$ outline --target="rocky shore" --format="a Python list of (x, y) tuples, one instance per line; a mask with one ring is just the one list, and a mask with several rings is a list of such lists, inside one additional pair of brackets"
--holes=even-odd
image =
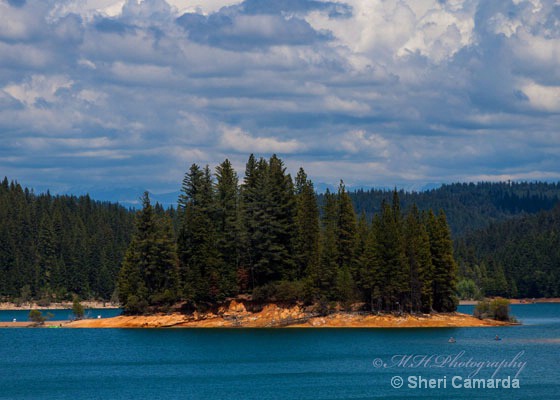
[(404, 314), (400, 316), (384, 314), (378, 315), (359, 313), (338, 312), (323, 316), (308, 312), (298, 305), (287, 308), (272, 304), (265, 305), (259, 312), (248, 312), (244, 304), (232, 301), (227, 308), (222, 307), (215, 313), (209, 313), (201, 314), (196, 312), (190, 315), (186, 315), (178, 313), (143, 316), (119, 316), (114, 318), (81, 320), (62, 324), (68, 328), (404, 328), (437, 327), (481, 327), (510, 325), (510, 323), (491, 320), (481, 320), (469, 315), (457, 313), (414, 315)]

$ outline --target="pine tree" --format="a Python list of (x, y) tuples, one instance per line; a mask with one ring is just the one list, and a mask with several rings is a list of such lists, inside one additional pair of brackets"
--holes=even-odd
[(438, 312), (448, 312), (455, 311), (458, 303), (455, 293), (456, 293), (457, 265), (453, 255), (453, 247), (450, 230), (443, 210), (440, 211), (437, 217), (430, 211), (428, 215), (427, 227), (430, 240), (430, 248), (432, 257), (433, 271), (433, 309)]
[(407, 301), (410, 292), (409, 277), (404, 248), (404, 241), (402, 236), (400, 227), (398, 223), (399, 219), (393, 215), (393, 208), (384, 202), (382, 205), (382, 210), (380, 218), (376, 221), (375, 228), (375, 236), (377, 240), (377, 252), (380, 262), (381, 289), (383, 300), (383, 306), (386, 311), (402, 310), (403, 303)]
[(405, 226), (405, 249), (408, 262), (410, 278), (410, 309), (415, 312), (421, 311), (430, 312), (432, 307), (432, 280), (433, 268), (430, 247), (429, 235), (423, 222), (416, 204), (414, 204), (406, 217)]
[(350, 268), (355, 265), (356, 257), (357, 231), (357, 223), (356, 216), (351, 199), (345, 189), (344, 183), (341, 180), (338, 190), (338, 199), (337, 222), (336, 228), (338, 252), (338, 265), (341, 269), (345, 267)]
[(316, 276), (313, 276), (313, 280), (323, 296), (330, 298), (335, 297), (331, 290), (334, 286), (338, 270), (339, 250), (337, 238), (338, 202), (337, 196), (333, 194), (327, 189), (324, 198), (323, 210), (321, 220), (322, 227), (320, 241), (320, 267)]
[(181, 222), (177, 246), (180, 262), (180, 276), (182, 297), (190, 302), (206, 301), (213, 301), (222, 296), (219, 278), (220, 257), (218, 252), (216, 227), (217, 217), (213, 181), (208, 165), (203, 171), (194, 163), (190, 168), (185, 177), (179, 202), (179, 206)]
[(269, 251), (273, 244), (274, 236), (270, 226), (273, 222), (271, 214), (270, 199), (269, 167), (266, 160), (262, 158), (256, 161), (252, 154), (247, 162), (244, 182), (242, 186), (243, 216), (243, 225), (245, 230), (244, 255), (249, 272), (252, 289), (260, 285), (264, 285), (273, 278), (274, 271), (269, 256)]
[(238, 197), (238, 177), (230, 162), (227, 159), (216, 167), (216, 208), (217, 230), (217, 248), (220, 260), (220, 273), (222, 281), (222, 292), (226, 295), (230, 295), (237, 292), (237, 278), (240, 261), (240, 231)]
[(137, 218), (137, 229), (125, 256), (119, 278), (119, 299), (127, 313), (143, 313), (148, 306), (159, 306), (173, 304), (177, 299), (177, 285), (178, 281), (177, 270), (178, 264), (170, 220), (161, 219), (156, 216), (147, 192), (143, 196), (143, 207)]
[(319, 215), (319, 210), (313, 184), (308, 178), (303, 168), (299, 169), (296, 179), (296, 213), (295, 217), (296, 233), (294, 244), (295, 258), (297, 266), (297, 279), (301, 279), (306, 276), (316, 274), (319, 262), (319, 240), (320, 236)]
[(370, 311), (379, 310), (382, 308), (382, 286), (383, 282), (381, 272), (381, 261), (378, 252), (379, 250), (376, 235), (376, 228), (380, 223), (379, 219), (376, 215), (371, 225), (367, 230), (363, 246), (363, 251), (359, 259), (359, 268), (358, 273), (360, 285), (363, 292), (364, 300), (369, 307)]
[(57, 263), (53, 229), (52, 225), (52, 221), (49, 215), (46, 212), (41, 219), (39, 230), (38, 257), (37, 284), (36, 291), (40, 290), (45, 297), (50, 297), (53, 288), (52, 285), (53, 276), (56, 272), (57, 268)]
[(296, 227), (294, 223), (296, 209), (296, 205), (293, 182), (290, 175), (286, 173), (286, 168), (282, 160), (274, 154), (269, 161), (269, 182), (268, 211), (269, 217), (268, 226), (270, 230), (272, 242), (267, 252), (267, 256), (271, 265), (272, 275), (272, 279), (292, 280), (296, 278), (297, 272), (294, 256), (294, 239), (296, 235)]

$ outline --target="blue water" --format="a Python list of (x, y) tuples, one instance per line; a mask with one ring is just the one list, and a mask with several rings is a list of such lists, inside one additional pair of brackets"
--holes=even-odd
[[(15, 320), (21, 322), (29, 321), (28, 315), (30, 310), (7, 310), (3, 311), (0, 311), (0, 322), (9, 322)], [(45, 316), (50, 312), (53, 316), (48, 320), (53, 321), (60, 321), (69, 320), (74, 318), (72, 310), (66, 309), (41, 309), (42, 314)], [(84, 309), (85, 317), (90, 318), (96, 318), (100, 315), (103, 318), (113, 317), (121, 314), (122, 310), (120, 309)]]
[[(158, 330), (112, 329), (0, 329), (0, 399), (345, 399), (402, 398), (449, 399), (559, 399), (560, 388), (560, 304), (513, 305), (512, 311), (525, 325), (495, 328), (403, 329), (241, 329), (237, 330), (201, 329), (162, 329)], [(434, 363), (411, 367), (391, 366), (392, 361), (402, 355), (444, 357), (459, 354), (464, 361), (470, 358), (478, 362), (495, 362), (516, 359), (527, 364), (519, 373), (520, 389), (479, 389), (451, 388), (452, 376), (467, 377), (473, 369), (447, 365), (439, 367)], [(410, 376), (447, 379), (447, 387), (438, 389), (411, 389), (406, 386)], [(391, 387), (391, 377), (400, 376), (405, 380), (405, 387), (398, 389)], [(513, 376), (519, 369), (504, 367), (497, 377)], [(477, 377), (489, 378), (495, 368), (482, 368)], [(378, 358), (388, 366), (375, 367)], [(447, 343), (450, 336), (457, 338), (456, 344)], [(496, 334), (502, 337), (501, 341), (493, 341)]]

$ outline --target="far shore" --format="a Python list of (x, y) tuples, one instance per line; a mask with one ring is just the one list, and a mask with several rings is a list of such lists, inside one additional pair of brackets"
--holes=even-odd
[[(0, 302), (0, 310), (29, 310), (34, 309), (43, 310), (66, 309), (72, 309), (73, 304), (70, 300), (66, 302), (54, 302), (47, 306), (43, 306), (39, 305), (35, 302), (27, 302), (18, 304), (11, 302)], [(87, 309), (116, 309), (121, 308), (121, 305), (117, 303), (98, 301), (81, 301), (82, 306)], [(528, 299), (508, 299), (511, 304), (524, 304), (547, 303), (560, 303), (560, 298), (536, 298), (532, 299), (526, 298)], [(479, 302), (476, 300), (461, 300), (458, 305), (475, 305)]]
[[(47, 306), (43, 306), (39, 305), (35, 302), (28, 302), (19, 304), (8, 302), (0, 302), (0, 310), (29, 310), (33, 309), (44, 310), (67, 309), (72, 309), (73, 304), (70, 300), (69, 302), (53, 302)], [(115, 309), (120, 308), (120, 305), (115, 303), (98, 301), (82, 301), (81, 304), (85, 309)]]
[[(560, 298), (525, 298), (523, 299), (506, 299), (512, 304), (526, 304), (547, 303), (560, 303)], [(461, 300), (458, 305), (475, 305), (479, 302), (476, 300)]]

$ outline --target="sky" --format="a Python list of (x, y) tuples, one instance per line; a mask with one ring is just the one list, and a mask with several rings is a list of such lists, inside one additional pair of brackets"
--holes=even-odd
[(336, 185), (341, 178), (348, 186), (420, 188), (444, 182), (519, 180), (560, 180), (560, 0), (513, 0), (491, 1), (463, 0), (142, 0), (0, 0), (0, 174), (28, 186), (60, 193), (98, 192), (110, 197), (123, 196), (123, 192), (146, 189), (156, 193), (175, 192), (191, 163), (214, 166), (228, 157), (241, 175), (250, 152), (260, 156), (279, 155), (293, 174), (301, 165), (315, 183)]

